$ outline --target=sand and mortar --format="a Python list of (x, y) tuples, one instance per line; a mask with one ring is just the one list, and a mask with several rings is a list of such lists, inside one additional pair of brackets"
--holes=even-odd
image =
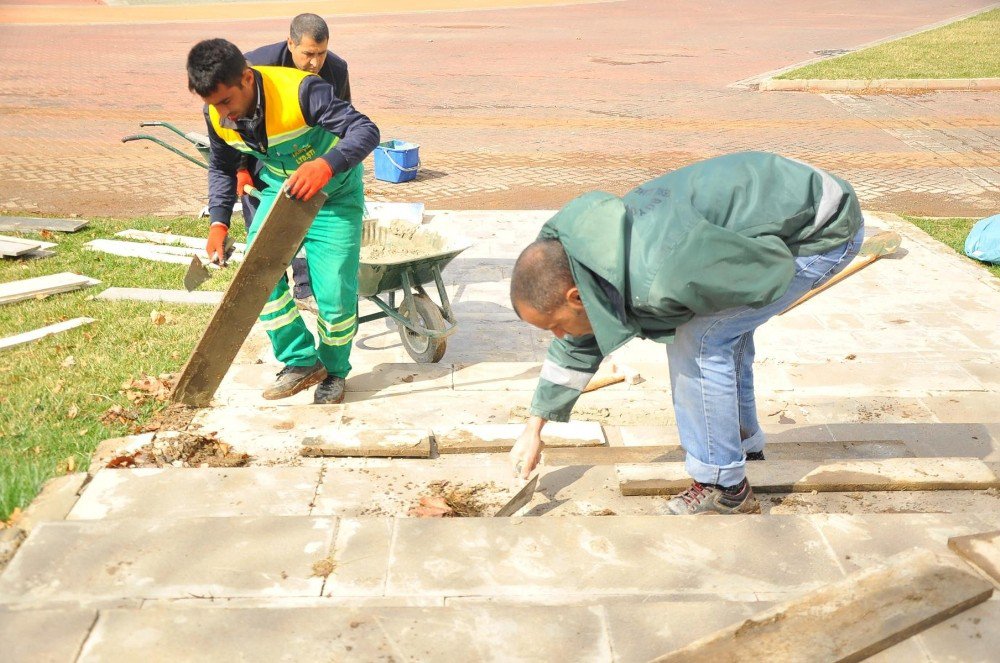
[(441, 252), (447, 247), (447, 241), (438, 234), (408, 222), (396, 221), (389, 223), (368, 221), (364, 226), (360, 259), (362, 263), (394, 263), (406, 260), (412, 260)]

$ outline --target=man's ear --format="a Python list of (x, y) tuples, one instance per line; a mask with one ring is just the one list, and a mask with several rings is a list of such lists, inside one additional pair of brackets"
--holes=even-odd
[(567, 303), (571, 308), (578, 309), (583, 309), (584, 307), (578, 287), (572, 286), (566, 293), (565, 298)]
[(252, 86), (254, 83), (254, 79), (253, 72), (249, 65), (244, 69), (241, 80), (241, 88), (244, 88), (248, 86)]
[(287, 46), (290, 51), (296, 46), (296, 44), (292, 38), (288, 36), (287, 41)]

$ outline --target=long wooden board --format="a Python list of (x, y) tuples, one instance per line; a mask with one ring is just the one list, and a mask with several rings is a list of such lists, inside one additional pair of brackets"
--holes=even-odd
[(780, 604), (696, 641), (667, 655), (654, 659), (655, 663), (686, 663), (690, 661), (711, 661), (722, 663), (741, 661), (826, 661), (849, 662), (861, 661), (953, 616), (987, 600), (994, 588), (955, 557), (923, 550), (913, 550), (889, 558), (883, 564), (863, 570), (802, 597)]
[(1000, 530), (976, 534), (949, 538), (947, 546), (992, 578), (996, 584), (1000, 587)]
[(275, 203), (264, 220), (253, 245), (246, 255), (225, 295), (179, 377), (171, 397), (173, 401), (193, 406), (204, 406), (208, 405), (272, 291), (294, 256), (310, 226), (326, 199), (326, 195), (320, 192), (306, 202), (278, 195)]
[(79, 317), (43, 327), (38, 329), (13, 336), (0, 339), (0, 350), (6, 349), (38, 340), (46, 336), (69, 330), (80, 326), (89, 324), (94, 322), (94, 319), (87, 317)]
[(110, 287), (101, 292), (96, 298), (111, 301), (136, 301), (160, 303), (160, 302), (199, 305), (217, 305), (223, 300), (224, 291), (199, 291), (189, 292), (185, 290), (130, 288)]
[(26, 279), (0, 284), (0, 304), (7, 304), (29, 299), (70, 291), (100, 283), (100, 281), (89, 277), (68, 272), (64, 272), (45, 276)]
[[(767, 460), (813, 460), (870, 459), (912, 457), (913, 455), (904, 442), (896, 440), (785, 442), (768, 445), (765, 452)], [(543, 455), (543, 462), (548, 465), (611, 465), (640, 463), (683, 462), (686, 453), (679, 445), (645, 446), (616, 446), (581, 448), (550, 448), (547, 443)]]
[[(977, 458), (895, 458), (897, 459), (816, 461), (781, 460), (746, 463), (747, 477), (755, 492), (763, 493), (885, 491), (970, 490), (1000, 487), (1000, 476), (996, 464), (984, 462)], [(627, 496), (676, 494), (686, 489), (692, 482), (682, 463), (658, 463), (654, 464), (621, 464), (616, 467), (622, 494)]]
[(0, 216), (0, 231), (8, 232), (27, 231), (39, 231), (44, 230), (73, 233), (89, 225), (89, 221), (81, 219), (64, 218), (16, 217)]
[[(472, 424), (434, 432), (438, 453), (443, 454), (476, 453), (492, 453), (509, 451), (523, 430), (523, 424)], [(592, 447), (603, 446), (606, 442), (601, 425), (595, 422), (576, 422), (562, 423), (556, 422), (547, 424), (543, 436), (546, 447)]]

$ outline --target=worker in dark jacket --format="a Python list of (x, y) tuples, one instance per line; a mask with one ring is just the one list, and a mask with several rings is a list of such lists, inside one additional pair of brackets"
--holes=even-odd
[(666, 343), (672, 396), (680, 440), (686, 452), (686, 468), (694, 480), (690, 488), (665, 504), (671, 514), (756, 513), (761, 509), (745, 476), (745, 461), (763, 459), (765, 439), (756, 415), (753, 386), (754, 330), (810, 290), (837, 273), (858, 253), (863, 236), (863, 219), (855, 193), (847, 182), (807, 164), (766, 153), (739, 153), (700, 162), (645, 183), (622, 197), (595, 191), (573, 200), (544, 225), (537, 240), (525, 249), (515, 264), (511, 286), (511, 302), (521, 319), (554, 334), (531, 405), (529, 422), (510, 453), (516, 474), (526, 478), (537, 463), (542, 445), (540, 433), (546, 421), (567, 421), (573, 406), (603, 358), (635, 336)]
[(265, 184), (259, 212), (247, 235), (251, 244), (283, 186), (289, 195), (306, 200), (322, 190), (328, 197), (306, 234), (303, 245), (310, 256), (309, 268), (318, 307), (319, 346), (299, 314), (283, 276), (259, 315), (279, 361), (285, 364), (274, 385), (263, 391), (264, 399), (286, 398), (319, 382), (313, 401), (320, 404), (340, 403), (344, 397), (344, 380), (350, 370), (351, 342), (357, 328), (357, 282), (364, 204), (361, 161), (379, 144), (379, 132), (374, 123), (350, 104), (338, 99), (332, 86), (314, 74), (286, 67), (250, 67), (236, 46), (221, 38), (198, 42), (189, 52), (187, 65), (189, 86), (206, 104), (205, 113), (210, 145), (209, 170), (209, 201), (210, 225), (207, 252), (211, 260), (221, 260), (236, 192), (236, 172), (242, 155), (254, 156), (263, 166), (260, 173)]
[[(255, 49), (244, 54), (250, 65), (290, 67), (316, 74), (335, 87), (337, 98), (350, 103), (351, 96), (347, 62), (327, 49), (330, 35), (327, 23), (319, 15), (306, 13), (297, 16), (291, 21), (288, 40)], [(258, 203), (252, 196), (242, 194), (244, 187), (250, 185), (260, 190), (265, 186), (260, 176), (261, 164), (254, 157), (245, 156), (237, 173), (237, 185), (245, 224), (249, 231)], [(297, 257), (292, 262), (293, 282), (293, 295), (299, 307), (318, 313), (310, 284), (306, 258)]]

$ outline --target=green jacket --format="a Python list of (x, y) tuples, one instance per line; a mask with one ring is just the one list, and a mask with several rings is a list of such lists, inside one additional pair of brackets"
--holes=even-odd
[(620, 198), (604, 192), (591, 192), (574, 199), (544, 225), (538, 238), (558, 238), (569, 255), (571, 268), (594, 334), (552, 340), (531, 407), (531, 413), (548, 420), (566, 421), (577, 398), (605, 356), (636, 336), (669, 344), (676, 328), (697, 314), (708, 314), (739, 306), (762, 307), (779, 299), (789, 286), (795, 270), (794, 257), (824, 253), (850, 240), (863, 223), (857, 198), (849, 183), (806, 164), (769, 153), (745, 152), (702, 161), (647, 182)]

